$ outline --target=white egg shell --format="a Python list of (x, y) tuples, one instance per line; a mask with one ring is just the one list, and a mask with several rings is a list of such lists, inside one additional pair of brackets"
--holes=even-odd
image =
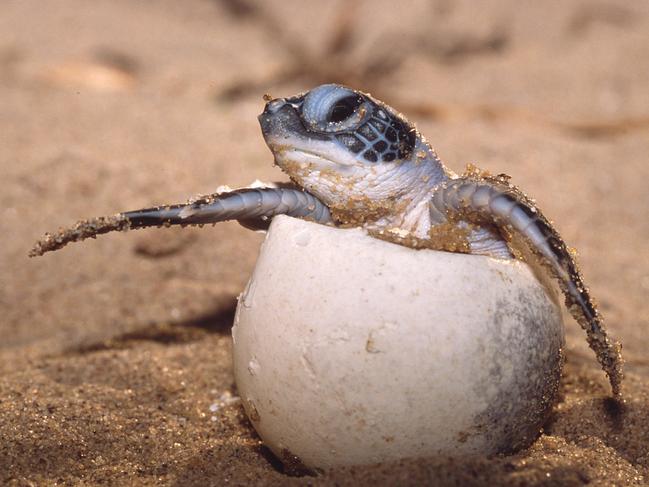
[(370, 237), (362, 229), (336, 229), (283, 216), (274, 218), (248, 286), (240, 298), (233, 330), (234, 373), (247, 415), (264, 442), (284, 462), (296, 455), (305, 466), (315, 469), (435, 455), (489, 454), (515, 449), (530, 443), (537, 435), (551, 407), (559, 383), (564, 339), (562, 316), (554, 294), (541, 284), (527, 265), (519, 261), (407, 248)]

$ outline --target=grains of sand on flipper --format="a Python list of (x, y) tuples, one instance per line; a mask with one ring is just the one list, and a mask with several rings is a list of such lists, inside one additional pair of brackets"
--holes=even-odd
[(29, 253), (30, 257), (40, 256), (47, 252), (57, 250), (72, 242), (81, 241), (88, 238), (94, 238), (98, 235), (114, 231), (127, 231), (130, 227), (130, 221), (121, 214), (111, 216), (94, 218), (77, 222), (74, 226), (60, 230), (54, 234), (46, 233), (45, 236), (36, 243)]

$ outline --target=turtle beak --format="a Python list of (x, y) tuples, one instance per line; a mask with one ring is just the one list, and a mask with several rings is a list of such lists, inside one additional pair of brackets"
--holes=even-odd
[(314, 136), (308, 132), (303, 124), (296, 106), (283, 98), (277, 98), (266, 103), (264, 110), (258, 117), (262, 133), (267, 143), (270, 139), (277, 140), (297, 136), (301, 136), (307, 138), (311, 138)]
[(282, 120), (286, 121), (287, 117), (286, 114), (282, 117), (278, 112), (287, 106), (284, 98), (278, 98), (267, 102), (262, 113), (258, 117), (262, 132), (265, 138), (278, 132), (282, 124), (279, 122)]

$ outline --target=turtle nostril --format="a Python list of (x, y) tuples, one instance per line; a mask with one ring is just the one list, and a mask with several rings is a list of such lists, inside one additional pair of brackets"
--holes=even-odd
[(275, 113), (283, 107), (287, 103), (285, 99), (283, 98), (279, 98), (268, 102), (265, 108), (265, 112), (271, 113)]

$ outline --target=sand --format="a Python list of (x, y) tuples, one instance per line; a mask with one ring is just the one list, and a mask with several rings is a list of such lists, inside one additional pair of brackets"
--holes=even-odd
[[(221, 485), (421, 485), (649, 485), (649, 193), (646, 188), (649, 177), (649, 6), (640, 2), (413, 2), (398, 10), (393, 2), (357, 2), (343, 9), (341, 3), (210, 1), (65, 0), (50, 2), (8, 0), (0, 4), (0, 232), (0, 483), (12, 485), (92, 484)], [(263, 237), (231, 223), (200, 229), (156, 229), (105, 236), (32, 260), (26, 254), (42, 233), (87, 217), (184, 200), (226, 184), (236, 187), (260, 180), (287, 180), (272, 164), (257, 125), (263, 94), (290, 95), (327, 81), (344, 82), (374, 94), (410, 116), (448, 164), (459, 173), (469, 161), (494, 173), (505, 172), (534, 199), (578, 253), (582, 270), (613, 335), (623, 343), (626, 362), (625, 405), (610, 402), (608, 385), (578, 325), (567, 317), (567, 359), (559, 399), (541, 437), (528, 449), (509, 456), (462, 459), (426, 458), (385, 465), (330, 471), (316, 478), (288, 476), (260, 442), (236, 399), (230, 361), (230, 329), (237, 295), (244, 287)]]

